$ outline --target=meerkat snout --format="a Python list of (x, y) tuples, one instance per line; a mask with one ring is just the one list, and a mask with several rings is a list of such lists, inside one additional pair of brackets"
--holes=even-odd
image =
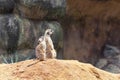
[(46, 35), (52, 35), (54, 31), (52, 29), (48, 29), (45, 31)]

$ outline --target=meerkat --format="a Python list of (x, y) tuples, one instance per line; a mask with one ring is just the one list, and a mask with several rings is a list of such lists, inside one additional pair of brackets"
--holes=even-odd
[(35, 49), (36, 53), (36, 58), (41, 61), (47, 60), (46, 59), (46, 44), (45, 37), (43, 36), (41, 36), (38, 41), (38, 45), (36, 47), (36, 51)]
[(45, 36), (46, 46), (46, 54), (47, 58), (56, 58), (57, 54), (56, 55), (56, 50), (54, 48), (53, 42), (51, 38), (52, 33), (53, 35), (53, 30), (52, 29), (48, 29), (45, 31), (44, 38)]
[(26, 66), (29, 67), (33, 65), (38, 63), (40, 61), (45, 61), (46, 59), (46, 43), (45, 38), (46, 37), (42, 36), (38, 39), (38, 44), (35, 49), (35, 53), (36, 57), (39, 61), (36, 62), (28, 65)]

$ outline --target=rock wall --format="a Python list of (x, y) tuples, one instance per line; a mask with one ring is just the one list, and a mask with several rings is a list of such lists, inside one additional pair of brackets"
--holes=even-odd
[(64, 16), (65, 10), (65, 4), (66, 4), (65, 0), (18, 0), (17, 3), (16, 10), (21, 16), (32, 19), (57, 19), (63, 16)]
[[(63, 37), (63, 33), (61, 25), (59, 21), (57, 20), (63, 17), (65, 13), (65, 7), (66, 3), (65, 0), (60, 0), (62, 1), (56, 0), (4, 0), (0, 0), (0, 54), (3, 56), (0, 56), (0, 58), (1, 62), (5, 62), (4, 58), (6, 55), (7, 54), (11, 54), (6, 56), (8, 56), (17, 54), (20, 56), (21, 56), (19, 60), (30, 58), (34, 58), (36, 56), (34, 55), (35, 51), (34, 50), (36, 46), (38, 38), (43, 35), (44, 31), (48, 28), (50, 28), (54, 30), (54, 34), (52, 36), (53, 42), (58, 53), (58, 58), (62, 58)], [(10, 61), (8, 58), (8, 62), (10, 62)]]
[[(120, 40), (119, 30), (120, 32), (119, 22), (120, 18), (119, 17), (120, 10), (119, 9), (119, 1), (117, 0), (96, 0), (75, 0), (77, 1), (71, 0), (67, 0), (66, 12), (67, 16), (66, 20), (64, 20), (68, 22), (62, 24), (64, 24), (64, 33), (67, 34), (64, 38), (66, 39), (65, 42), (64, 41), (66, 47), (64, 47), (65, 53), (66, 58), (70, 59), (72, 58), (84, 61), (95, 63), (99, 57), (103, 56), (102, 52), (105, 45), (108, 44), (113, 45), (119, 48), (120, 48), (119, 44)], [(73, 53), (77, 55), (76, 56), (74, 55), (73, 54)], [(69, 49), (70, 47), (70, 51)], [(74, 46), (76, 47), (73, 47)]]
[[(120, 33), (120, 29), (119, 24), (120, 26), (119, 20), (120, 22), (120, 15), (119, 17), (120, 12), (119, 7), (120, 7), (119, 3), (120, 3), (118, 0), (75, 0), (77, 1), (71, 0), (67, 0), (66, 12), (67, 18), (62, 22), (67, 21), (66, 23), (63, 23), (64, 27), (64, 34), (66, 34), (64, 37), (64, 57), (68, 59), (78, 59), (79, 61), (88, 62), (95, 64), (99, 61), (99, 58), (104, 58), (106, 59), (104, 54), (105, 46), (108, 45), (113, 46), (119, 49), (120, 49)], [(117, 65), (117, 70), (114, 69), (110, 67), (107, 67), (107, 69), (103, 68), (101, 69), (104, 69), (108, 71), (113, 72), (119, 73), (120, 67), (118, 68), (119, 65)], [(108, 62), (112, 64), (112, 63), (119, 64), (119, 58), (114, 58), (118, 60), (118, 62), (113, 61), (113, 56), (112, 58), (110, 58)], [(110, 54), (109, 52), (108, 54)], [(116, 54), (115, 52), (114, 54)], [(117, 54), (116, 56), (118, 56)]]

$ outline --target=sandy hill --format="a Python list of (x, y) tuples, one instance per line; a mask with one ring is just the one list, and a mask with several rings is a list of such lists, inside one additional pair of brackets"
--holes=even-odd
[(74, 60), (64, 60), (48, 59), (50, 60), (42, 61), (32, 60), (28, 60), (12, 64), (1, 64), (0, 67), (0, 80), (120, 80), (120, 78), (119, 74), (114, 74), (98, 69), (93, 66), (89, 64), (82, 63)]

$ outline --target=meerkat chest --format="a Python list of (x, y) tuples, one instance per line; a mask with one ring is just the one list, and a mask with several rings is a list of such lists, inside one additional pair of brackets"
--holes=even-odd
[(53, 43), (50, 37), (46, 37), (46, 44), (48, 48), (53, 48)]
[(42, 48), (46, 49), (46, 42), (44, 41), (42, 43), (41, 42)]
[(46, 49), (46, 42), (44, 41), (40, 43), (39, 42), (38, 47), (40, 49)]

